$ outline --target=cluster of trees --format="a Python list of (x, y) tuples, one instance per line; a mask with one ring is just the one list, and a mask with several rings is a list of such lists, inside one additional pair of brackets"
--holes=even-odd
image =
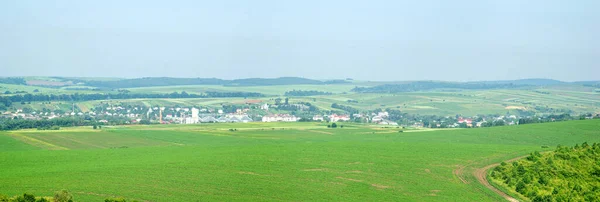
[[(12, 118), (0, 118), (0, 130), (12, 130), (25, 129), (36, 128), (40, 130), (57, 130), (61, 127), (76, 126), (92, 126), (97, 124), (96, 119), (89, 117), (59, 117), (61, 118), (48, 119), (34, 120), (30, 119)], [(129, 119), (122, 117), (105, 117), (108, 122), (107, 125), (121, 125), (129, 123)]]
[(17, 91), (13, 92), (9, 91), (5, 91), (4, 94), (8, 95), (9, 94), (14, 94), (12, 93), (16, 94), (18, 94), (29, 93), (26, 91)]
[(559, 146), (555, 151), (544, 154), (537, 152), (533, 153), (525, 159), (511, 163), (503, 163), (494, 169), (490, 174), (493, 181), (500, 184), (508, 189), (516, 192), (532, 201), (600, 201), (600, 164), (596, 163), (600, 161), (600, 144), (595, 143), (591, 145), (584, 143), (580, 146), (568, 147)]
[(332, 93), (328, 92), (319, 91), (313, 90), (291, 90), (293, 91), (289, 91), (285, 92), (285, 96), (306, 96), (323, 95), (332, 95)]
[(390, 84), (380, 85), (372, 87), (356, 87), (351, 90), (355, 92), (366, 93), (396, 93), (403, 92), (424, 91), (438, 89), (467, 89), (471, 90), (490, 89), (495, 89), (514, 88), (523, 86), (525, 85), (516, 85), (512, 83), (468, 83), (446, 82), (422, 81), (417, 81), (413, 82), (397, 84)]
[(81, 94), (77, 93), (73, 94), (33, 94), (16, 95), (8, 96), (0, 96), (0, 108), (5, 107), (10, 107), (13, 102), (36, 102), (59, 101), (82, 101), (95, 100), (118, 99), (126, 99), (149, 98), (199, 98), (222, 97), (260, 97), (265, 96), (259, 93), (247, 92), (207, 92), (204, 94), (189, 94), (184, 91), (180, 93), (176, 92), (168, 94), (147, 94), (137, 93), (133, 94), (129, 93), (105, 94), (98, 93), (92, 94)]
[(350, 115), (359, 113), (359, 110), (350, 106), (342, 105), (335, 103), (334, 103), (330, 106), (333, 108), (342, 110), (352, 114)]
[(524, 124), (541, 123), (550, 122), (560, 121), (573, 120), (576, 118), (574, 116), (573, 118), (570, 114), (564, 113), (565, 114), (550, 115), (542, 117), (538, 117), (522, 118), (518, 120), (518, 123), (519, 125)]
[(37, 197), (32, 194), (24, 193), (26, 194), (10, 197), (0, 194), (0, 202), (73, 202), (73, 197), (69, 192), (65, 190), (61, 190), (61, 191), (56, 192), (53, 197)]
[(21, 85), (26, 85), (26, 82), (24, 78), (14, 77), (6, 77), (4, 78), (0, 78), (0, 83), (8, 84)]

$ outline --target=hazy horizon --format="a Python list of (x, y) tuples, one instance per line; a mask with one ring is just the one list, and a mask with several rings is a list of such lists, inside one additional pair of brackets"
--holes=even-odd
[(368, 81), (399, 81), (422, 80), (464, 81), (505, 80), (540, 78), (568, 81), (600, 80), (600, 43), (597, 37), (600, 33), (600, 2), (587, 0), (573, 2), (536, 0), (530, 1), (396, 1), (309, 1), (295, 2), (261, 1), (244, 2), (230, 1), (189, 1), (185, 0), (164, 2), (152, 1), (23, 1), (0, 1), (0, 77), (19, 76), (108, 77), (129, 78), (156, 77), (213, 78), (227, 79), (252, 78), (300, 77), (312, 79), (342, 79), (349, 78)]

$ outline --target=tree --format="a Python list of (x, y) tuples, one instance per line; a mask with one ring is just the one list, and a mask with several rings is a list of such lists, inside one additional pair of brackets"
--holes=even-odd
[(333, 128), (337, 128), (337, 124), (336, 123), (332, 123), (331, 126)]
[(93, 125), (93, 129), (96, 130), (97, 129), (97, 125)]
[(36, 93), (40, 91), (38, 89), (34, 89), (34, 90), (32, 91)]
[(289, 103), (289, 98), (285, 98), (285, 105), (288, 105)]
[(279, 98), (276, 98), (275, 101), (275, 105), (280, 105), (281, 104), (281, 100), (283, 99)]

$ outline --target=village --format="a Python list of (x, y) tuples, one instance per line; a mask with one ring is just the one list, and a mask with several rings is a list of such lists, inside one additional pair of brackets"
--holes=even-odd
[[(386, 111), (380, 110), (356, 113), (346, 113), (342, 110), (330, 111), (322, 111), (313, 107), (308, 103), (280, 104), (257, 103), (241, 105), (224, 105), (220, 107), (182, 106), (173, 106), (169, 107), (159, 106), (149, 107), (145, 106), (114, 103), (103, 103), (85, 112), (81, 111), (74, 103), (70, 110), (66, 111), (42, 109), (37, 111), (30, 108), (17, 109), (13, 112), (7, 111), (1, 114), (0, 117), (5, 118), (31, 120), (48, 120), (59, 118), (77, 117), (95, 121), (99, 124), (110, 124), (111, 120), (118, 119), (124, 124), (189, 124), (212, 123), (237, 123), (260, 122), (352, 122), (374, 124), (384, 126), (396, 126), (420, 128), (424, 127), (431, 128), (463, 128), (484, 127), (504, 125), (517, 125), (522, 118), (533, 118), (507, 114), (505, 115), (475, 116), (469, 117), (457, 115), (453, 116), (421, 116), (405, 114), (400, 114), (395, 110)], [(595, 118), (590, 115), (588, 119)]]

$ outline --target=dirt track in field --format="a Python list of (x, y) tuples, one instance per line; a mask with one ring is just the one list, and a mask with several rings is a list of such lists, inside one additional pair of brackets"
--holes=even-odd
[[(487, 177), (488, 170), (495, 167), (500, 165), (500, 163), (496, 163), (474, 170), (473, 174), (479, 182), (487, 188), (493, 191), (501, 196), (507, 200), (513, 202), (518, 202), (520, 201), (499, 190), (493, 186), (488, 182)], [(518, 157), (505, 161), (507, 163), (519, 160), (520, 159), (527, 157), (528, 156), (520, 156), (522, 157)], [(462, 177), (461, 180), (463, 180)]]

